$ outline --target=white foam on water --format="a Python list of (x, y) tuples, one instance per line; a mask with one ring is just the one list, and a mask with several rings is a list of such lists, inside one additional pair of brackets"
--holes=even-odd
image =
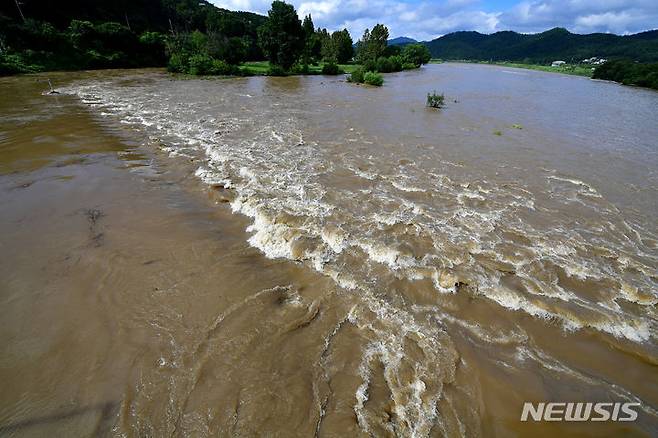
[[(606, 231), (602, 229), (600, 240), (619, 256), (614, 261), (604, 262), (583, 255), (593, 244), (566, 220), (554, 223), (551, 229), (535, 229), (518, 219), (519, 214), (537, 209), (537, 201), (531, 190), (519, 183), (511, 182), (500, 184), (485, 180), (470, 181), (460, 173), (449, 175), (439, 169), (426, 173), (416, 165), (387, 166), (371, 155), (363, 156), (350, 152), (334, 157), (316, 144), (305, 142), (296, 115), (262, 105), (250, 94), (240, 93), (245, 105), (253, 105), (253, 111), (227, 115), (203, 101), (193, 102), (188, 95), (161, 93), (157, 99), (150, 98), (157, 93), (148, 84), (132, 88), (108, 82), (74, 85), (65, 91), (75, 94), (101, 112), (128, 124), (142, 126), (171, 153), (182, 151), (189, 156), (196, 150), (207, 157), (207, 163), (199, 167), (195, 174), (206, 183), (232, 189), (236, 195), (230, 205), (232, 210), (251, 218), (249, 243), (268, 257), (307, 261), (313, 268), (328, 275), (345, 288), (359, 290), (382, 279), (369, 277), (372, 263), (386, 266), (394, 277), (415, 281), (430, 277), (438, 293), (456, 293), (457, 278), (436, 267), (437, 261), (444, 266), (460, 266), (471, 273), (479, 294), (506, 309), (525, 312), (538, 318), (560, 321), (567, 331), (587, 327), (636, 342), (645, 342), (652, 337), (651, 319), (628, 313), (614, 302), (620, 297), (649, 307), (656, 304), (655, 284), (650, 278), (654, 270), (637, 259), (656, 260), (655, 256), (642, 251), (637, 245), (641, 238), (639, 231), (628, 225), (621, 227), (634, 237), (630, 241), (620, 228), (620, 244), (604, 240)], [(532, 264), (545, 259), (561, 267), (568, 276), (583, 279), (623, 279), (626, 271), (639, 270), (644, 275), (625, 278), (626, 286), (610, 292), (604, 305), (587, 305), (574, 293), (546, 280), (533, 277)], [(511, 264), (517, 276), (533, 281), (533, 287), (526, 295), (500, 286), (501, 273), (480, 265), (472, 255), (479, 253), (499, 253), (498, 245), (506, 241), (499, 230), (507, 230), (526, 237), (531, 243), (515, 243), (523, 257), (511, 258), (499, 257), (500, 262)], [(331, 172), (333, 168), (350, 170), (355, 177), (366, 179), (371, 188), (356, 190), (345, 205), (338, 196), (326, 199), (335, 188), (325, 186), (318, 177), (321, 172)], [(547, 177), (547, 191), (574, 193), (597, 199), (602, 197), (594, 187), (576, 178), (552, 174)], [(587, 321), (578, 320), (572, 311), (550, 311), (538, 304), (543, 297), (583, 306), (597, 317)], [(432, 241), (433, 251), (418, 258), (390, 241), (420, 236)], [(362, 250), (370, 262), (346, 272), (334, 263), (339, 258)], [(400, 226), (413, 223), (413, 231), (387, 231), (384, 227)], [(377, 203), (398, 205), (397, 210), (376, 209)], [(408, 199), (422, 193), (433, 194), (427, 201)], [(583, 198), (578, 201), (591, 208), (603, 208)], [(462, 166), (436, 159), (447, 169)], [(608, 215), (620, 215), (611, 206)], [(360, 138), (360, 143), (369, 144), (368, 138)]]
[(348, 247), (349, 236), (339, 227), (333, 226), (325, 226), (322, 230), (321, 236), (323, 241), (337, 254), (339, 254)]
[(392, 180), (391, 183), (394, 187), (400, 190), (407, 192), (425, 192), (426, 190), (422, 188), (417, 187), (403, 184), (403, 183), (397, 180)]

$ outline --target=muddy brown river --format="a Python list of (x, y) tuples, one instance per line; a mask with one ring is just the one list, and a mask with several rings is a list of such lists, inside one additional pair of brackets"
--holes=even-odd
[[(68, 436), (178, 437), (183, 436), (377, 437), (476, 436), (655, 436), (658, 430), (658, 220), (658, 96), (656, 92), (563, 75), (479, 65), (443, 64), (386, 76), (383, 88), (351, 85), (341, 77), (185, 78), (154, 70), (100, 71), (0, 78), (0, 436)], [(520, 422), (524, 402), (635, 402), (637, 421)], [(427, 92), (445, 92), (447, 104), (441, 111), (424, 107)], [(60, 94), (47, 95), (49, 77)]]

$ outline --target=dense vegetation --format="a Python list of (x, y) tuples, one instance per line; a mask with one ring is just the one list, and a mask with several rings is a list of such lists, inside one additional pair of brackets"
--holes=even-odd
[(593, 74), (593, 78), (616, 81), (625, 85), (633, 85), (652, 88), (658, 90), (658, 63), (642, 64), (633, 62), (626, 60), (618, 60), (614, 61), (610, 61), (596, 68)]
[(144, 32), (139, 36), (126, 27), (114, 22), (95, 24), (88, 21), (72, 20), (66, 29), (58, 30), (51, 23), (30, 19), (19, 23), (5, 22), (0, 35), (0, 74), (9, 74), (62, 69), (83, 69), (152, 66), (161, 65), (165, 62), (164, 45), (164, 36), (157, 32)]
[(169, 55), (176, 53), (184, 59), (188, 50), (196, 50), (200, 42), (198, 36), (192, 35), (195, 30), (204, 34), (207, 44), (199, 55), (208, 55), (232, 65), (239, 59), (262, 59), (263, 55), (257, 43), (257, 29), (266, 22), (266, 17), (244, 12), (233, 12), (217, 8), (204, 0), (143, 0), (104, 2), (81, 0), (70, 0), (53, 7), (52, 2), (44, 0), (24, 0), (18, 3), (6, 2), (0, 3), (0, 74), (6, 74), (50, 70), (156, 66), (166, 65), (166, 47), (170, 48)]
[[(204, 0), (118, 0), (114, 2), (90, 2), (86, 0), (70, 0), (54, 9), (46, 0), (25, 0), (14, 4), (5, 1), (0, 7), (0, 74), (8, 74), (49, 70), (158, 66), (166, 65), (170, 71), (191, 74), (245, 74), (262, 73), (274, 75), (301, 73), (341, 74), (346, 70), (343, 66), (356, 61), (364, 64), (364, 72), (390, 72), (417, 67), (429, 61), (430, 53), (422, 44), (411, 44), (404, 48), (387, 44), (388, 29), (380, 24), (365, 32), (355, 51), (352, 38), (346, 29), (330, 33), (325, 29), (316, 29), (310, 15), (300, 21), (293, 6), (282, 1), (274, 1), (267, 17), (250, 13), (229, 11), (217, 8)], [(245, 61), (257, 61), (267, 59), (269, 63), (263, 72), (259, 63), (244, 65)], [(379, 82), (378, 77), (369, 75), (373, 82)]]
[(481, 34), (477, 32), (455, 32), (426, 43), (433, 57), (438, 58), (456, 60), (514, 61), (532, 64), (545, 64), (557, 60), (577, 62), (590, 57), (609, 58), (628, 58), (642, 62), (658, 62), (658, 30), (649, 31), (631, 35), (622, 36), (598, 33), (585, 35), (573, 34), (563, 28), (556, 28), (545, 32), (536, 34), (521, 34), (510, 31), (497, 32), (490, 35)]

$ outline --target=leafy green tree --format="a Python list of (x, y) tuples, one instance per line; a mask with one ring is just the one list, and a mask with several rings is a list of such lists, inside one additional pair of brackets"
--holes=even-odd
[(613, 60), (605, 63), (597, 67), (594, 71), (592, 77), (596, 79), (602, 79), (615, 81), (627, 85), (634, 85), (658, 89), (658, 63), (638, 63), (627, 60)]
[(337, 49), (335, 44), (335, 40), (329, 35), (327, 33), (327, 37), (322, 36), (321, 45), (321, 53), (322, 59), (326, 62), (333, 62), (333, 63), (337, 62)]
[(403, 62), (413, 64), (417, 66), (428, 63), (431, 58), (431, 54), (428, 48), (423, 44), (414, 44), (407, 44), (402, 50), (401, 55)]
[(247, 51), (248, 45), (244, 38), (238, 37), (232, 37), (228, 39), (227, 50), (224, 56), (219, 58), (225, 60), (229, 64), (235, 65), (241, 63), (246, 60)]
[[(155, 66), (164, 66), (170, 56), (177, 55), (170, 64), (172, 69), (188, 72), (192, 55), (209, 55), (213, 62), (210, 72), (229, 70), (217, 61), (234, 64), (246, 59), (265, 59), (257, 43), (258, 27), (267, 22), (267, 17), (247, 12), (235, 12), (217, 8), (203, 0), (116, 0), (108, 2), (73, 0), (52, 7), (52, 0), (22, 0), (21, 5), (26, 18), (21, 18), (12, 0), (8, 11), (0, 4), (0, 51), (4, 72)], [(205, 71), (208, 64), (205, 59), (198, 57), (193, 61), (197, 71)], [(195, 30), (208, 37), (207, 44), (193, 44), (196, 37), (201, 43), (204, 37), (188, 36)]]
[(389, 35), (388, 28), (382, 24), (378, 24), (373, 27), (372, 32), (366, 29), (361, 39), (357, 44), (357, 58), (359, 62), (364, 63), (368, 61), (376, 61), (379, 57), (383, 55), (386, 49)]
[(226, 61), (229, 64), (236, 65), (242, 63), (246, 59), (248, 44), (240, 37), (228, 37), (222, 34), (216, 33), (208, 33), (207, 49), (207, 53), (213, 58)]
[(317, 37), (311, 15), (309, 14), (304, 18), (302, 26), (304, 35), (304, 49), (302, 53), (301, 62), (303, 65), (307, 65), (312, 62), (313, 57), (314, 47), (317, 43)]
[(259, 30), (259, 42), (260, 46), (270, 62), (287, 70), (291, 67), (300, 56), (304, 47), (304, 32), (301, 23), (293, 6), (282, 1), (275, 0), (268, 14), (269, 19)]
[(402, 49), (400, 45), (388, 45), (385, 50), (383, 56), (388, 57), (401, 55), (401, 53)]
[(342, 31), (335, 31), (332, 35), (331, 39), (332, 39), (335, 52), (335, 57), (337, 62), (341, 64), (349, 62), (352, 58), (354, 54), (353, 41), (347, 29), (343, 29)]
[(315, 28), (312, 19), (311, 15), (310, 14), (306, 16), (305, 16), (303, 21), (302, 26), (304, 32), (304, 36), (308, 39), (311, 35), (315, 33)]

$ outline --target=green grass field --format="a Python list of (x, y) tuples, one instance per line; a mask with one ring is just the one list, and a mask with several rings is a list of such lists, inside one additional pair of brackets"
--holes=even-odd
[[(243, 63), (240, 67), (242, 71), (246, 71), (254, 75), (264, 75), (268, 72), (270, 65), (268, 61), (251, 61)], [(346, 73), (351, 73), (360, 66), (357, 64), (339, 64), (339, 67)], [(317, 65), (309, 65), (309, 74), (321, 74), (323, 65), (325, 65), (321, 63)]]

